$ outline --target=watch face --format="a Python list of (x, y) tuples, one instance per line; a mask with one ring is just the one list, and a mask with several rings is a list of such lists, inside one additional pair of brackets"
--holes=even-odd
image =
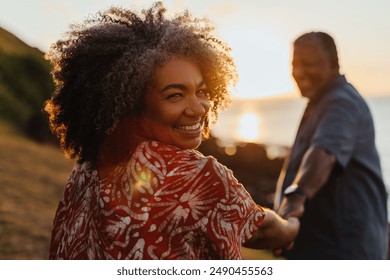
[(288, 196), (292, 194), (296, 193), (300, 195), (305, 197), (306, 196), (303, 190), (299, 188), (299, 185), (298, 184), (294, 184), (292, 185), (291, 185), (285, 189), (284, 194), (286, 196)]
[(284, 194), (284, 195), (288, 195), (293, 193), (297, 191), (298, 187), (298, 185), (296, 184), (294, 184), (289, 186), (285, 189)]

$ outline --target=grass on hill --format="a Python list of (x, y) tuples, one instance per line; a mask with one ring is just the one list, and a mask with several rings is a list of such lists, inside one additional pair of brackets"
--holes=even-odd
[(40, 53), (42, 53), (39, 49), (31, 47), (25, 43), (16, 36), (4, 29), (0, 27), (0, 52), (17, 55), (23, 55), (27, 54), (32, 55), (36, 55)]
[(39, 50), (28, 45), (11, 33), (5, 30), (0, 27), (0, 119), (19, 127), (26, 127), (33, 122), (35, 127), (39, 132), (29, 136), (36, 136), (47, 138), (51, 134), (47, 128), (47, 120), (41, 112), (44, 101), (49, 98), (54, 89), (54, 85), (50, 74), (51, 68), (50, 63), (43, 58), (44, 54)]
[(2, 197), (0, 201), (0, 259), (16, 260), (21, 259), (47, 259), (52, 222), (58, 202), (67, 178), (72, 168), (73, 162), (66, 160), (60, 151), (55, 147), (36, 143), (22, 136), (12, 128), (0, 122), (0, 184), (2, 192)]

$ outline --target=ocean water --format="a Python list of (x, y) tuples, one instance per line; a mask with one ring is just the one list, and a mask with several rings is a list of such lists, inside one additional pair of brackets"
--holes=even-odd
[[(293, 143), (298, 126), (306, 104), (305, 100), (301, 98), (290, 98), (286, 99), (278, 98), (273, 99), (242, 100), (234, 100), (230, 109), (221, 112), (218, 122), (212, 129), (212, 134), (221, 139), (226, 146), (234, 145), (235, 142), (244, 141), (268, 145), (268, 157), (284, 156), (285, 150), (279, 147), (290, 147)], [(376, 144), (380, 157), (385, 184), (390, 195), (390, 95), (386, 96), (366, 97), (366, 100), (371, 110), (373, 116), (376, 133)], [(390, 220), (390, 196), (389, 198), (389, 218)]]

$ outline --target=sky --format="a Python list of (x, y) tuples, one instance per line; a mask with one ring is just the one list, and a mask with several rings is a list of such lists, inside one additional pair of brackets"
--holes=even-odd
[[(314, 31), (325, 31), (333, 36), (338, 47), (341, 70), (363, 95), (390, 95), (390, 1), (384, 0), (259, 0), (167, 0), (163, 3), (171, 13), (187, 9), (196, 17), (208, 17), (216, 27), (217, 35), (229, 44), (238, 68), (240, 79), (235, 95), (238, 98), (253, 98), (284, 95), (290, 93), (298, 94), (291, 76), (291, 46), (294, 39), (305, 32)], [(31, 46), (36, 47), (44, 52), (67, 31), (69, 24), (78, 22), (90, 15), (114, 5), (138, 9), (149, 7), (154, 1), (148, 0), (0, 0), (0, 26), (11, 32)]]

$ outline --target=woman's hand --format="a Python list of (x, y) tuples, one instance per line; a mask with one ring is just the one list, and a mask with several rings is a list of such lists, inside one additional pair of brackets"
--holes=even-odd
[(298, 219), (295, 217), (291, 217), (284, 219), (272, 210), (270, 209), (264, 209), (265, 213), (265, 217), (262, 226), (258, 230), (252, 237), (245, 245), (247, 247), (259, 249), (274, 249), (279, 248), (288, 249), (292, 244), (298, 233), (300, 224)]

